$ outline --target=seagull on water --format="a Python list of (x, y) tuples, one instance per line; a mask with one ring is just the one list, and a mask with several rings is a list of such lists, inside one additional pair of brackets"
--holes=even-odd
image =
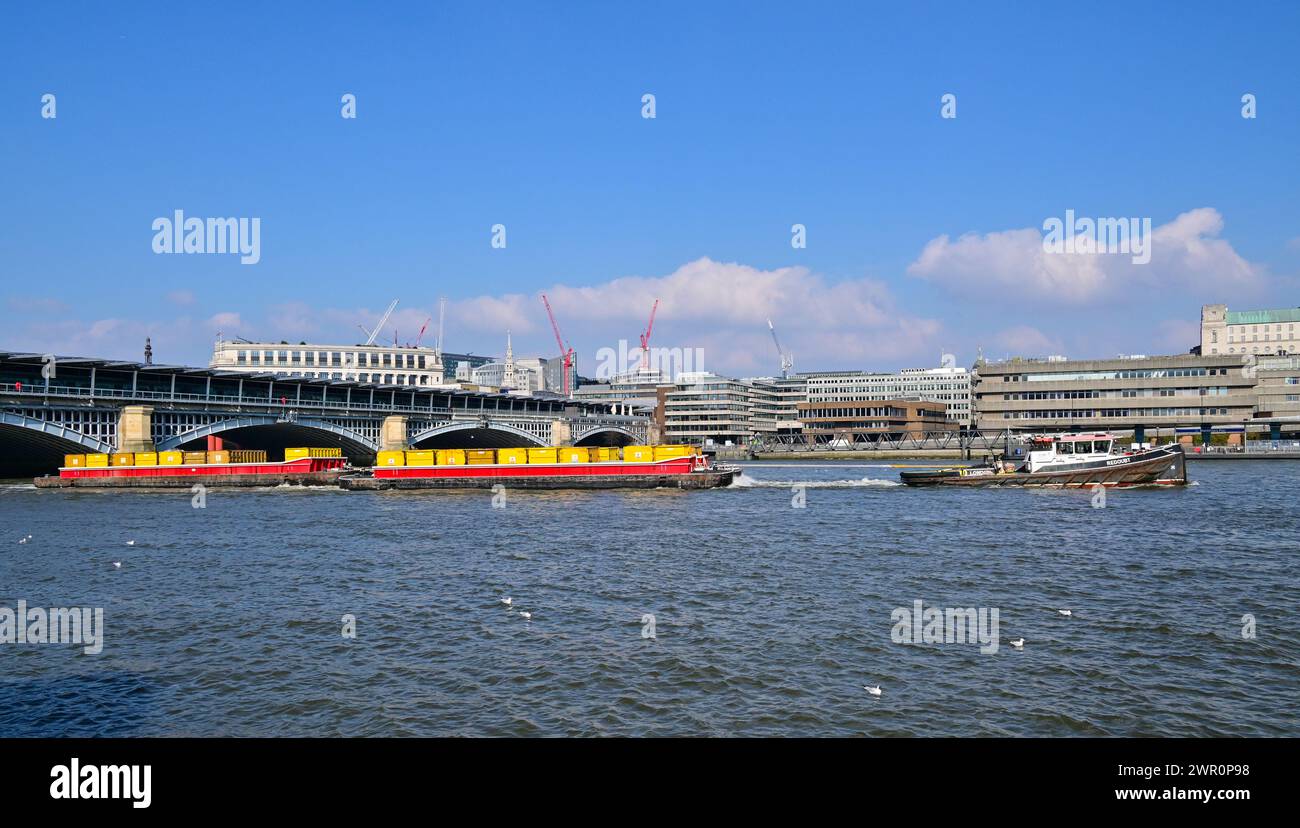
[(17, 542), (20, 544), (24, 544), (28, 542), (28, 538), (24, 537), (26, 538), (22, 538)]
[(523, 619), (527, 620), (531, 620), (531, 613), (526, 611), (521, 611), (519, 614)]
[(505, 596), (500, 598), (500, 603), (509, 607), (512, 603), (512, 598), (509, 596)]
[(116, 561), (112, 562), (112, 564), (115, 569), (120, 569), (122, 566), (122, 562), (118, 561)]
[(135, 540), (128, 540), (126, 543), (127, 546), (133, 546), (137, 543), (136, 542)]
[(1025, 641), (1022, 636), (1022, 638), (1010, 640), (1010, 644), (1017, 649), (1023, 649)]
[(1063, 616), (1067, 617), (1072, 616), (1072, 611), (1068, 609), (1061, 609), (1057, 611)]
[(882, 691), (879, 685), (874, 686), (876, 687), (864, 686), (864, 689), (870, 694), (874, 696), (881, 696)]

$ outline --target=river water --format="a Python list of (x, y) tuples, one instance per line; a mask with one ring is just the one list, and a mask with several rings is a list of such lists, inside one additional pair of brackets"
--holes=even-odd
[[(1188, 489), (1109, 492), (1103, 509), (1088, 492), (907, 489), (894, 468), (865, 462), (749, 463), (739, 485), (716, 491), (508, 492), (495, 509), (491, 492), (349, 493), (323, 490), (209, 491), (205, 508), (193, 508), (190, 492), (43, 491), (19, 483), (0, 488), (0, 607), (101, 607), (103, 651), (89, 655), (77, 644), (0, 643), (0, 736), (879, 735), (1167, 736), (1300, 735), (1299, 461), (1198, 461)], [(925, 607), (997, 610), (997, 652), (977, 643), (898, 643), (892, 612)], [(355, 637), (344, 636), (344, 615), (355, 617)]]

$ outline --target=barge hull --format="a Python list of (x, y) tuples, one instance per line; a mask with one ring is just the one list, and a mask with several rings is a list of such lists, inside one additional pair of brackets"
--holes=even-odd
[(49, 476), (37, 478), (33, 481), (37, 488), (130, 488), (153, 489), (165, 488), (188, 489), (200, 484), (206, 487), (272, 487), (282, 485), (313, 486), (336, 486), (343, 472), (333, 471), (298, 473), (251, 474), (219, 474), (178, 476), (151, 476), (93, 477), (74, 478)]
[(727, 470), (683, 473), (679, 474), (563, 475), (495, 476), (483, 475), (460, 477), (358, 477), (345, 476), (339, 479), (340, 487), (347, 490), (370, 491), (432, 489), (490, 489), (499, 485), (509, 489), (558, 490), (591, 490), (672, 488), (683, 489), (706, 489), (729, 485), (737, 472)]
[(189, 488), (197, 483), (207, 486), (236, 487), (260, 487), (284, 485), (333, 486), (343, 473), (346, 461), (342, 458), (305, 457), (281, 462), (196, 464), (158, 466), (62, 467), (57, 476), (37, 477), (33, 483), (40, 488)]

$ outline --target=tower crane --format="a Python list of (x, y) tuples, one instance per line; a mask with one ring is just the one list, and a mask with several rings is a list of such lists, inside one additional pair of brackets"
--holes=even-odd
[(571, 374), (574, 350), (565, 344), (548, 299), (544, 293), (541, 297), (551, 324), (555, 338), (559, 347), (563, 363), (563, 384), (562, 393), (567, 397), (572, 396)]
[(792, 355), (785, 351), (779, 341), (772, 322), (769, 317), (768, 321), (769, 329), (780, 358), (781, 374), (782, 378), (788, 378), (790, 370), (794, 367), (794, 361)]
[(378, 335), (398, 304), (399, 300), (394, 299), (373, 330), (367, 330), (364, 326), (358, 325), (363, 332), (367, 334), (367, 339), (365, 343), (368, 346), (373, 344)]
[(649, 368), (649, 343), (657, 310), (660, 299), (656, 298), (653, 305), (646, 331), (639, 336), (640, 344), (640, 370), (645, 373)]

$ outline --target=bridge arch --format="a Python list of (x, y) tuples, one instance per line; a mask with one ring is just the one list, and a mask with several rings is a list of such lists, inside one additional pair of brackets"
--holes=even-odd
[(282, 448), (298, 445), (308, 445), (319, 440), (323, 433), (332, 436), (332, 442), (340, 446), (348, 457), (361, 459), (372, 457), (378, 449), (378, 444), (364, 435), (329, 421), (308, 417), (299, 417), (292, 420), (285, 420), (273, 415), (247, 415), (214, 421), (155, 442), (158, 450), (175, 450), (188, 443), (208, 437), (226, 434), (233, 439), (244, 438), (238, 442), (266, 443), (271, 440)]
[(574, 446), (621, 446), (634, 445), (642, 442), (644, 438), (629, 430), (615, 426), (599, 426), (583, 432), (582, 436), (574, 441)]
[[(409, 444), (414, 447), (425, 441), (446, 444), (442, 447), (467, 447), (466, 443), (473, 443), (484, 448), (504, 448), (533, 446), (540, 447), (548, 446), (549, 442), (522, 429), (502, 423), (487, 421), (465, 421), (438, 425), (410, 436)], [(451, 437), (460, 439), (445, 439)]]
[(110, 453), (115, 449), (112, 444), (66, 426), (12, 412), (0, 412), (0, 477), (24, 477), (53, 472), (62, 465), (64, 454), (95, 453)]

